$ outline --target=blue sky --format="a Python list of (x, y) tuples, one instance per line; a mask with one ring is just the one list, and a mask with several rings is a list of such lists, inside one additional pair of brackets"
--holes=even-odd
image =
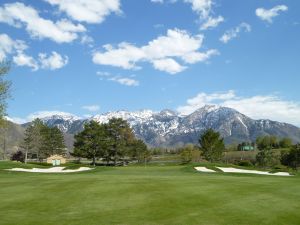
[(116, 110), (131, 110), (150, 109), (156, 111), (169, 108), (186, 115), (207, 104), (215, 104), (232, 107), (253, 118), (271, 119), (294, 124), (300, 126), (300, 94), (299, 90), (300, 72), (300, 2), (293, 0), (176, 0), (130, 0), (68, 0), (10, 1), (2, 0), (0, 7), (0, 60), (12, 60), (12, 68), (7, 78), (13, 82), (12, 98), (9, 102), (7, 112), (9, 117), (19, 122), (27, 121), (35, 117), (60, 113), (68, 113), (83, 117)]

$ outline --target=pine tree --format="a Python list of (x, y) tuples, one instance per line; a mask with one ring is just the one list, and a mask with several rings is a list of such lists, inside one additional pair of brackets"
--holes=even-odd
[(126, 151), (128, 147), (132, 144), (135, 139), (133, 132), (128, 123), (128, 122), (122, 119), (118, 118), (114, 118), (110, 119), (107, 125), (106, 125), (108, 133), (109, 138), (108, 142), (109, 148), (109, 154), (110, 158), (114, 161), (114, 165), (116, 165), (118, 160), (126, 155)]
[(213, 131), (215, 130), (209, 129), (207, 131), (202, 134), (199, 140), (199, 143), (205, 159), (211, 162), (220, 160), (222, 156), (225, 149), (225, 146), (223, 138), (221, 138), (220, 133)]
[(107, 137), (107, 133), (105, 127), (105, 125), (101, 124), (98, 123), (94, 121), (90, 121), (89, 123), (85, 124), (84, 129), (84, 130), (76, 135), (75, 136), (74, 151), (73, 155), (78, 157), (82, 157), (90, 159), (92, 159), (92, 163), (95, 167), (96, 163), (96, 159), (100, 157), (104, 157), (108, 155), (106, 143), (108, 138)]
[(44, 126), (42, 130), (41, 129), (42, 139), (42, 152), (44, 157), (47, 157), (56, 154), (60, 155), (65, 154), (66, 150), (66, 146), (65, 146), (63, 133), (56, 127), (50, 127)]
[(23, 141), (20, 147), (25, 150), (25, 164), (27, 161), (29, 152), (32, 155), (36, 155), (38, 159), (42, 160), (43, 156), (43, 147), (42, 138), (43, 140), (42, 134), (42, 130), (43, 130), (45, 126), (41, 120), (40, 119), (36, 119), (26, 128), (25, 132), (25, 136)]

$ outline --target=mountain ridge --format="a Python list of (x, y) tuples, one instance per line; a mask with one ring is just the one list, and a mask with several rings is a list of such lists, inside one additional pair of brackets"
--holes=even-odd
[(157, 112), (150, 110), (143, 110), (131, 112), (124, 110), (115, 111), (97, 115), (84, 119), (76, 119), (72, 118), (68, 119), (62, 116), (55, 115), (51, 117), (41, 118), (43, 122), (50, 126), (56, 126), (66, 134), (73, 135), (81, 131), (85, 123), (92, 120), (102, 123), (106, 123), (113, 117), (121, 118), (127, 121), (133, 129), (136, 136), (144, 141), (150, 146), (156, 147), (160, 146), (167, 147), (173, 147), (183, 145), (189, 143), (196, 143), (201, 133), (210, 128), (220, 132), (227, 144), (243, 142), (244, 141), (254, 141), (258, 136), (265, 135), (275, 135), (279, 137), (289, 137), (295, 142), (300, 142), (300, 129), (293, 125), (286, 123), (278, 122), (266, 119), (255, 120), (231, 108), (212, 105), (207, 105), (199, 109), (188, 115), (181, 115), (175, 111), (168, 109)]

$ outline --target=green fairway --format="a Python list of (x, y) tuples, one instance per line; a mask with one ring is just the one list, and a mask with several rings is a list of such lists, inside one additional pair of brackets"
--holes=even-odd
[(279, 177), (255, 175), (215, 174), (208, 174), (196, 172), (189, 166), (135, 166), (110, 168), (100, 167), (92, 171), (73, 174), (41, 174), (3, 171), (3, 169), (21, 166), (10, 163), (0, 162), (0, 225), (13, 224), (19, 225), (48, 224), (75, 224), (94, 225), (103, 224), (169, 224), (203, 224), (208, 225), (213, 224), (236, 225), (247, 224), (268, 224), (277, 225), (300, 224), (300, 177)]

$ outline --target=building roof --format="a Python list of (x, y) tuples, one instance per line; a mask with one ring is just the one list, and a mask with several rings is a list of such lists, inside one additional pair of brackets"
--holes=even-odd
[(66, 158), (64, 156), (55, 154), (56, 155), (52, 155), (47, 158), (48, 159), (59, 159)]

